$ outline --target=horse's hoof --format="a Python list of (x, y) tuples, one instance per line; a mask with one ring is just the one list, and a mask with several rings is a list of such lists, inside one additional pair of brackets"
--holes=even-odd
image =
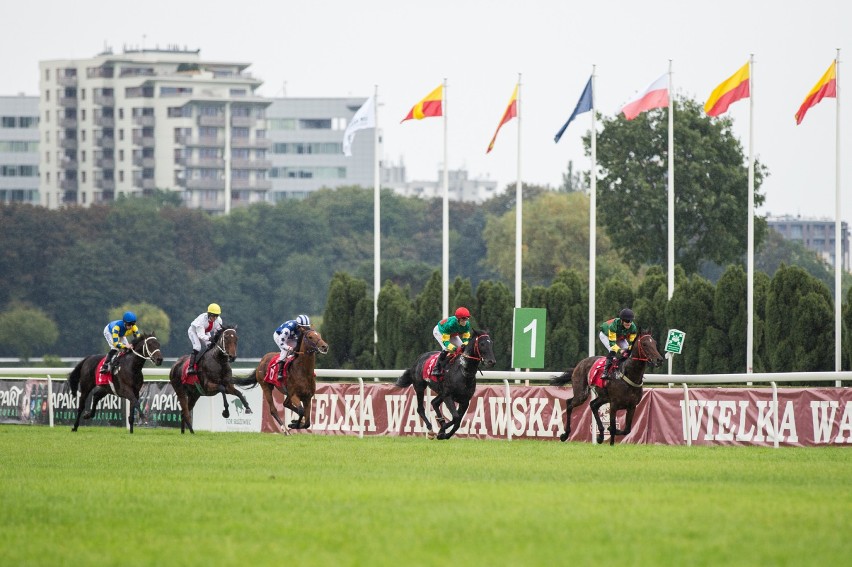
[(568, 433), (564, 433), (560, 435), (560, 441), (564, 442), (568, 440), (569, 435)]
[(427, 438), (431, 440), (435, 439), (436, 438), (436, 434), (435, 432), (430, 430), (430, 431), (427, 432)]
[(603, 444), (604, 439), (604, 435), (603, 434), (599, 434), (597, 437), (597, 444)]
[(245, 413), (247, 414), (251, 414), (253, 413), (251, 409), (247, 406), (245, 406)]
[(83, 419), (87, 420), (92, 418), (93, 416), (92, 412), (87, 412), (82, 415)]
[(224, 409), (222, 413), (223, 418), (229, 418), (230, 414), (229, 410), (228, 409)]

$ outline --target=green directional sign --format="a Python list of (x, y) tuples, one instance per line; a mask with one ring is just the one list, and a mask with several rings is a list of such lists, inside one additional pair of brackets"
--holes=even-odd
[(544, 368), (544, 363), (546, 328), (546, 309), (538, 308), (515, 308), (513, 316), (513, 335), (512, 368)]
[(676, 354), (681, 354), (683, 347), (683, 343), (685, 339), (685, 332), (675, 329), (669, 329), (664, 351)]

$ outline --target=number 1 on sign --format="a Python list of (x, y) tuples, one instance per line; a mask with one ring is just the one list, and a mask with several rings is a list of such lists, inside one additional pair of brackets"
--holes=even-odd
[(523, 330), (525, 335), (529, 331), (531, 335), (530, 352), (530, 357), (535, 359), (536, 351), (537, 323), (537, 319), (533, 319)]

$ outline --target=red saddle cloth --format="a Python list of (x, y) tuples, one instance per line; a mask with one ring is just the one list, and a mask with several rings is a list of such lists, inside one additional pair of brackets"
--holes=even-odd
[[(602, 387), (606, 385), (605, 381), (602, 379), (603, 371), (606, 361), (606, 357), (599, 357), (593, 364), (588, 375), (588, 382), (591, 386)], [(615, 360), (612, 364), (615, 365)]]
[(95, 383), (97, 386), (110, 384), (112, 381), (112, 372), (102, 373), (102, 369), (106, 361), (106, 357), (103, 357), (98, 364), (96, 368), (95, 379)]
[[(438, 376), (435, 376), (431, 374), (437, 362), (440, 355), (440, 352), (434, 354), (427, 359), (423, 366), (422, 372), (422, 376), (424, 380), (428, 381), (437, 382), (441, 382), (445, 379), (443, 373)], [(449, 360), (452, 361), (451, 357)]]
[(188, 375), (189, 359), (187, 359), (182, 366), (181, 379), (181, 383), (185, 385), (194, 385), (200, 382), (197, 374), (193, 375)]
[(264, 377), (264, 381), (273, 385), (279, 388), (286, 386), (288, 369), (294, 358), (290, 357), (284, 361), (283, 383), (277, 378), (278, 372), (278, 363), (281, 357), (280, 353), (271, 358), (268, 365), (266, 373)]

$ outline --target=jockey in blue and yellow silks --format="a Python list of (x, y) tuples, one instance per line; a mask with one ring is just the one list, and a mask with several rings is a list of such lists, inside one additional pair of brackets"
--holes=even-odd
[(107, 374), (111, 372), (111, 362), (118, 350), (128, 348), (130, 345), (127, 339), (127, 335), (132, 335), (133, 338), (138, 338), (140, 333), (136, 324), (137, 320), (135, 313), (128, 311), (123, 314), (122, 319), (110, 322), (104, 329), (104, 336), (110, 346), (105, 362), (101, 370), (102, 373)]
[(442, 351), (434, 368), (431, 373), (432, 375), (439, 376), (444, 372), (446, 366), (447, 354), (455, 351), (467, 345), (471, 335), (470, 314), (469, 310), (464, 307), (460, 307), (455, 311), (455, 315), (442, 320), (437, 324), (433, 330), (433, 335), (437, 341), (441, 344)]

